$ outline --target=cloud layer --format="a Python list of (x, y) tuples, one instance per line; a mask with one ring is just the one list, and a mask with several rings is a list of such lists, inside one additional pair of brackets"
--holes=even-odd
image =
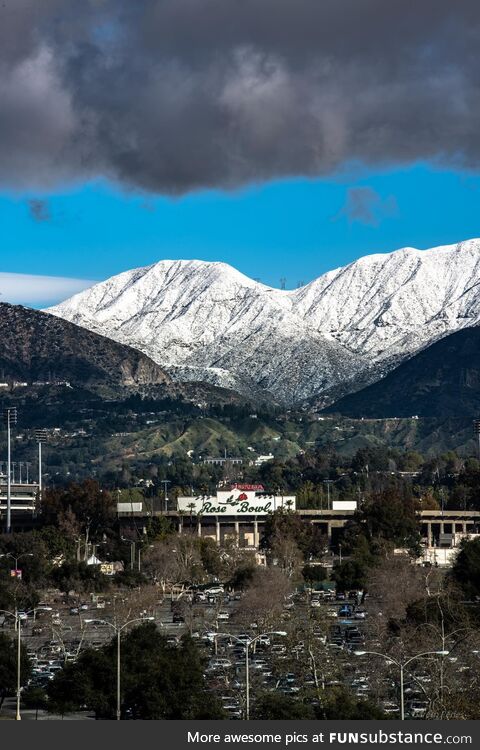
[(234, 187), (250, 181), (295, 175), (325, 175), (354, 160), (379, 165), (433, 159), (478, 169), (480, 162), (480, 67), (477, 62), (480, 33), (480, 6), (476, 0), (424, 0), (416, 4), (395, 0), (129, 0), (8, 0), (0, 9), (0, 185), (10, 188), (47, 190), (59, 184), (101, 175), (132, 187), (155, 192), (179, 193), (203, 187)]
[(34, 307), (45, 306), (58, 303), (68, 297), (93, 285), (95, 282), (86, 280), (60, 277), (21, 274), (0, 272), (0, 302), (6, 302), (14, 304), (20, 304)]

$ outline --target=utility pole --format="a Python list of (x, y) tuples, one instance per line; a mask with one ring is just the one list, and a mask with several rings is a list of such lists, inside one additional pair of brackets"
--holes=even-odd
[(7, 533), (11, 533), (11, 427), (17, 424), (17, 411), (16, 407), (11, 407), (4, 409), (3, 414), (4, 422), (7, 428), (7, 505), (6, 528)]

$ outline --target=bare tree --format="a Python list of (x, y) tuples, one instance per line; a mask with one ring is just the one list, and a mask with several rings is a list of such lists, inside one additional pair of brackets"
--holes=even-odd
[(292, 589), (291, 581), (282, 570), (276, 567), (259, 568), (255, 571), (252, 580), (241, 601), (241, 605), (235, 614), (236, 619), (248, 628), (253, 622), (257, 625), (258, 630), (279, 629), (279, 623), (285, 611), (284, 607), (288, 596)]
[(198, 582), (203, 580), (204, 574), (198, 540), (191, 535), (185, 534), (159, 541), (155, 543), (148, 549), (143, 558), (143, 566), (146, 573), (151, 575), (154, 581), (161, 586), (163, 594), (179, 585), (183, 587), (186, 582)]
[(277, 530), (274, 534), (271, 543), (270, 556), (285, 574), (288, 578), (293, 579), (298, 575), (303, 563), (303, 556), (296, 542), (292, 536), (284, 536)]

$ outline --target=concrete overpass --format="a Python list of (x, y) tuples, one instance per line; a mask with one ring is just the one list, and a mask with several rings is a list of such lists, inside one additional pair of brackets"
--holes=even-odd
[[(194, 533), (203, 538), (213, 538), (217, 544), (222, 544), (228, 539), (234, 539), (242, 547), (258, 547), (268, 515), (198, 515), (175, 511), (137, 511), (130, 512), (122, 511), (117, 514), (122, 527), (143, 528), (152, 517), (165, 517), (170, 519), (179, 533)], [(455, 533), (472, 533), (480, 528), (480, 511), (456, 510), (425, 510), (417, 513), (421, 535), (429, 546), (438, 546), (447, 542), (449, 537)], [(330, 544), (334, 544), (340, 538), (346, 525), (353, 520), (356, 510), (297, 509), (294, 513), (305, 521), (314, 525), (328, 538)]]

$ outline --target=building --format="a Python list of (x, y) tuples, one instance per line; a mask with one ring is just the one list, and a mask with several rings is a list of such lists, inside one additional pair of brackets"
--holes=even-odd
[(254, 465), (258, 467), (267, 462), (274, 460), (274, 455), (270, 453), (265, 455), (260, 455), (255, 459), (254, 464)]
[[(36, 509), (36, 505), (39, 489), (38, 483), (11, 483), (11, 510), (12, 516), (18, 516), (33, 515)], [(7, 481), (5, 476), (0, 475), (0, 509), (2, 520), (4, 519), (7, 508)]]
[(231, 464), (235, 465), (239, 465), (243, 464), (243, 459), (239, 457), (233, 457), (229, 458), (225, 457), (209, 457), (203, 460), (203, 464), (212, 465), (223, 466)]
[(215, 495), (191, 496), (179, 497), (177, 503), (179, 533), (182, 533), (185, 525), (191, 528), (194, 524), (199, 537), (213, 538), (219, 545), (231, 538), (239, 547), (258, 548), (260, 537), (259, 523), (263, 525), (269, 514), (281, 508), (294, 511), (296, 507), (296, 496), (273, 495), (265, 492), (252, 485), (235, 484), (231, 488), (218, 490)]

